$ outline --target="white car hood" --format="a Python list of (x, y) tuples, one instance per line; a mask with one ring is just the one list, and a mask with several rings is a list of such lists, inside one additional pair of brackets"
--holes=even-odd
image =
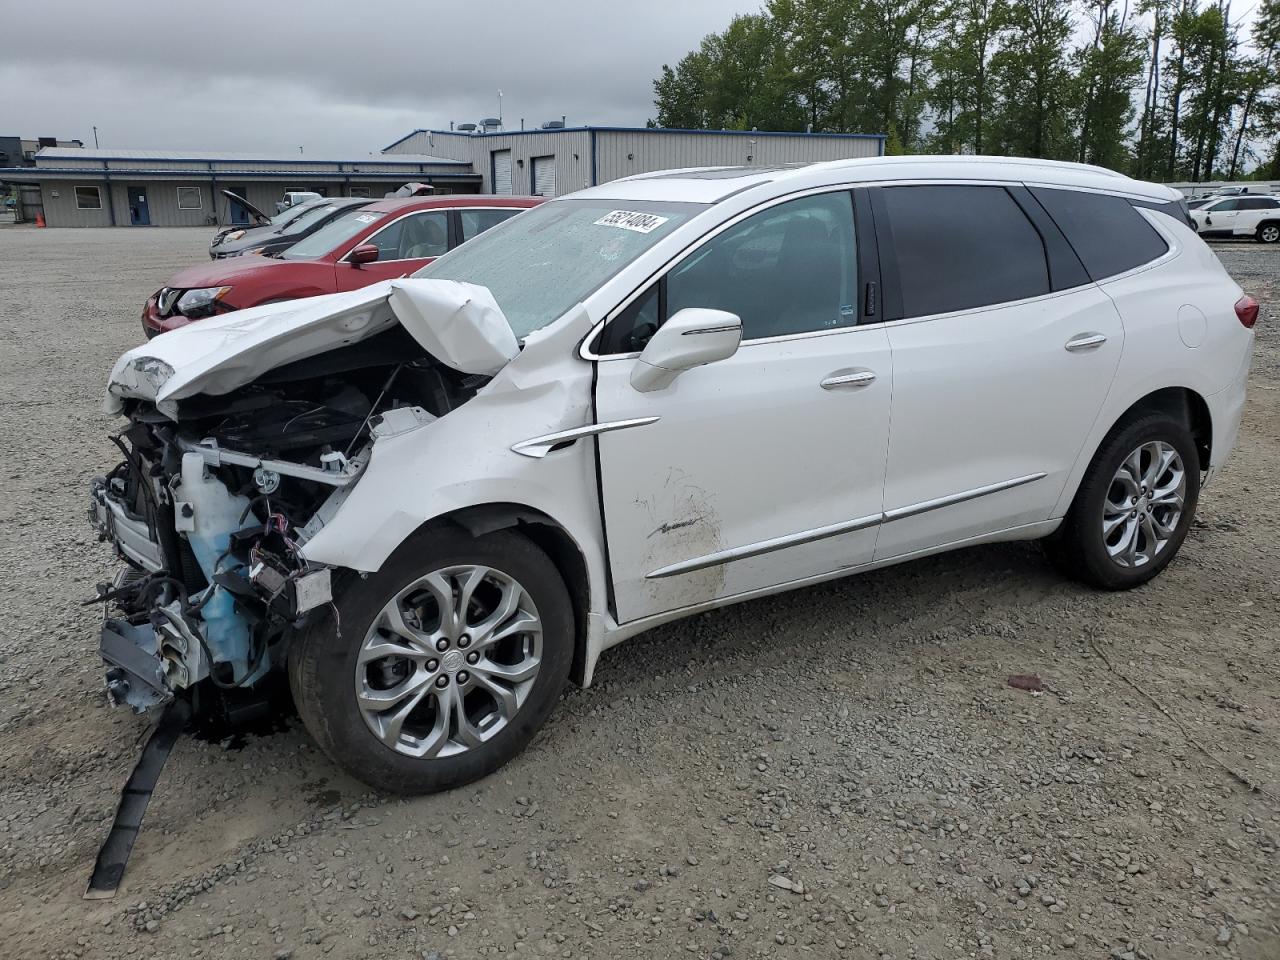
[(152, 401), (165, 416), (176, 418), (176, 401), (200, 393), (221, 395), (251, 382), (273, 368), (363, 340), (398, 323), (438, 361), (464, 373), (494, 375), (520, 352), (519, 342), (488, 288), (452, 280), (400, 279), (385, 281), (355, 291), (267, 305), (199, 321), (160, 336), (121, 355), (110, 376), (105, 407), (109, 413), (120, 413), (125, 397)]

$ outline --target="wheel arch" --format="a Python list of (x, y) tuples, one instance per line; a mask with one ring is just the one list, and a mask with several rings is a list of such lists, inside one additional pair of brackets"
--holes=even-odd
[(585, 682), (588, 653), (588, 614), (591, 608), (591, 589), (586, 557), (581, 547), (561, 524), (543, 511), (519, 503), (506, 502), (473, 505), (459, 508), (432, 518), (421, 525), (419, 530), (441, 525), (460, 527), (476, 538), (501, 530), (513, 529), (525, 536), (548, 555), (563, 580), (570, 595), (574, 611), (574, 655), (569, 677), (580, 686)]
[(1201, 473), (1207, 471), (1210, 467), (1213, 438), (1212, 417), (1207, 402), (1201, 394), (1191, 388), (1178, 386), (1163, 388), (1150, 392), (1133, 403), (1119, 416), (1107, 432), (1108, 437), (1120, 427), (1138, 416), (1153, 413), (1165, 413), (1176, 417), (1187, 424), (1195, 441)]

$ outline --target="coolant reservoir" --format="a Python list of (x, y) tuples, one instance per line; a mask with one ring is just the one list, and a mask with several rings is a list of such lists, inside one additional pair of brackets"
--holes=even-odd
[[(182, 459), (180, 488), (175, 492), (178, 502), (175, 506), (182, 527), (205, 577), (212, 585), (216, 566), (228, 548), (231, 534), (239, 529), (241, 520), (250, 506), (249, 498), (230, 493), (222, 482), (207, 474), (203, 458), (199, 453), (187, 452)], [(215, 661), (231, 663), (236, 681), (244, 679), (248, 671), (250, 632), (246, 620), (236, 611), (232, 595), (222, 587), (210, 586), (215, 594), (201, 607), (200, 616), (206, 627), (206, 640)], [(232, 569), (236, 564), (229, 558), (223, 561), (222, 570)]]

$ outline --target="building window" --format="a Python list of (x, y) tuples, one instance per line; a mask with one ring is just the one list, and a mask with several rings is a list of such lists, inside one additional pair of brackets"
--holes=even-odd
[(202, 209), (202, 192), (200, 187), (177, 187), (178, 208), (184, 210), (198, 210)]
[(366, 198), (370, 197), (370, 188), (366, 187), (356, 187), (354, 186), (349, 188), (349, 196), (355, 198)]
[(102, 208), (102, 200), (100, 187), (95, 186), (78, 186), (74, 188), (77, 209), (96, 210)]

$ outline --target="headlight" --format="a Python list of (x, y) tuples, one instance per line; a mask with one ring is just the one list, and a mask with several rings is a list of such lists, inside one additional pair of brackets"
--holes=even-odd
[(244, 230), (234, 230), (222, 236), (221, 241), (223, 243), (234, 241), (243, 237), (247, 231)]
[(260, 246), (260, 247), (248, 249), (241, 252), (241, 255), (252, 255), (261, 254), (266, 248), (266, 246)]
[(232, 286), (220, 286), (222, 287), (198, 288), (189, 290), (180, 297), (177, 302), (178, 310), (186, 316), (195, 318), (207, 316), (211, 314), (217, 301), (230, 292)]

